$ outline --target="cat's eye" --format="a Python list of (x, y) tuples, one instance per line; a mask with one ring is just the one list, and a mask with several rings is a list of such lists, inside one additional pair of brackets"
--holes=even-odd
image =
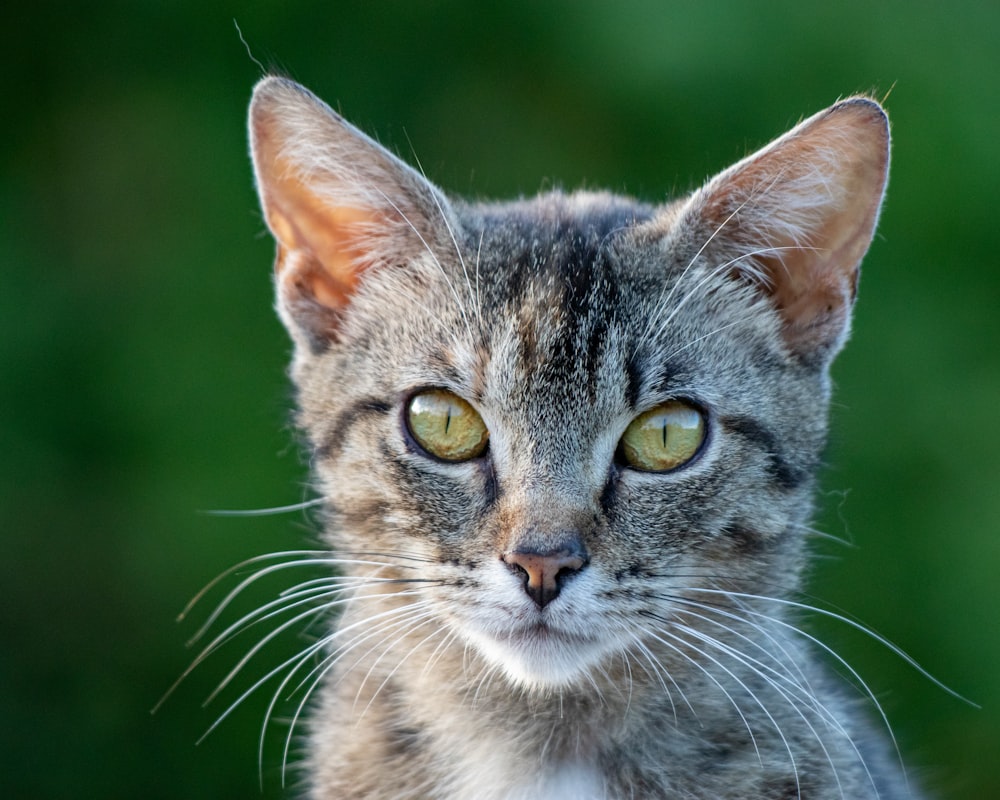
[(641, 471), (656, 472), (667, 472), (688, 463), (698, 452), (705, 438), (705, 423), (703, 415), (697, 408), (685, 402), (673, 400), (662, 404), (641, 414), (632, 421), (622, 436), (620, 450), (621, 456), (627, 465)]
[(448, 391), (441, 389), (428, 389), (415, 394), (409, 401), (406, 410), (406, 424), (412, 437), (418, 445), (431, 455), (444, 461), (453, 462), (467, 461), (482, 455), (487, 448), (489, 433), (482, 418), (467, 401)]

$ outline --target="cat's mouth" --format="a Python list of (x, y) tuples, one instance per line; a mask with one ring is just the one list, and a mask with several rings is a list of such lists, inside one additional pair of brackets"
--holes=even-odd
[(535, 622), (524, 624), (512, 630), (509, 639), (513, 643), (529, 644), (536, 643), (586, 644), (595, 642), (593, 637), (569, 631), (556, 627), (543, 619)]

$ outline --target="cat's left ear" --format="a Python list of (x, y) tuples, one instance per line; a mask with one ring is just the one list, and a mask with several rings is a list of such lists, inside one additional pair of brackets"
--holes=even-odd
[(337, 336), (343, 317), (367, 271), (406, 264), (437, 244), (439, 232), (454, 224), (447, 199), (422, 176), (350, 124), (309, 91), (290, 80), (269, 77), (256, 85), (249, 111), (250, 144), (258, 191), (266, 220), (277, 242), (276, 273), (279, 312), (296, 341), (318, 350)]
[(673, 229), (687, 237), (692, 258), (706, 256), (710, 267), (724, 270), (743, 280), (749, 280), (770, 297), (782, 319), (784, 337), (791, 350), (810, 362), (827, 363), (846, 340), (861, 262), (874, 234), (887, 181), (890, 139), (887, 116), (879, 104), (865, 97), (856, 97), (841, 102), (808, 119), (766, 147), (718, 175), (690, 198)]

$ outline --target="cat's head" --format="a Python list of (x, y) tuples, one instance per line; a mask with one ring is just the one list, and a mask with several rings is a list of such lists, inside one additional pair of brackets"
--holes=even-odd
[(469, 205), (452, 200), (299, 86), (273, 77), (258, 84), (250, 112), (251, 142), (263, 212), (277, 243), (278, 308), (295, 342), (294, 377), (321, 493), (328, 503), (330, 540), (353, 574), (404, 581), (367, 587), (386, 608), (412, 606), (432, 649), (447, 637), (474, 649), (522, 686), (555, 686), (574, 681), (609, 655), (646, 646), (649, 632), (672, 615), (695, 613), (703, 590), (776, 594), (796, 586), (814, 474), (825, 438), (829, 364), (847, 337), (860, 264), (876, 225), (888, 167), (888, 126), (880, 106), (864, 97), (842, 101), (725, 171), (685, 199), (656, 207), (609, 195), (553, 193), (511, 203)]

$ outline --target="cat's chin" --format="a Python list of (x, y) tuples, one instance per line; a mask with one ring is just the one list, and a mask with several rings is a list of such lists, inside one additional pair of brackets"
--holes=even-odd
[(606, 655), (611, 647), (609, 643), (599, 639), (570, 634), (540, 623), (511, 633), (501, 638), (480, 631), (468, 634), (478, 651), (487, 662), (501, 670), (514, 685), (531, 690), (555, 689), (569, 686), (577, 682)]

